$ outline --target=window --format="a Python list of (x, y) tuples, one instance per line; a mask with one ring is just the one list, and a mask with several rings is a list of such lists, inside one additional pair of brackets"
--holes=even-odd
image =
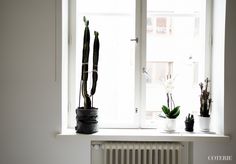
[(208, 0), (104, 0), (69, 0), (69, 110), (68, 118), (70, 127), (75, 127), (75, 111), (79, 102), (79, 76), (81, 67), (83, 31), (84, 29), (83, 16), (86, 16), (90, 22), (91, 39), (94, 30), (99, 31), (100, 43), (100, 54), (98, 70), (98, 85), (94, 100), (95, 107), (99, 107), (99, 119), (100, 127), (107, 128), (123, 128), (154, 127), (158, 127), (158, 121), (162, 119), (157, 116), (161, 113), (161, 106), (166, 104), (166, 100), (165, 91), (163, 87), (162, 81), (167, 75), (171, 75), (175, 77), (175, 88), (173, 93), (176, 104), (181, 105), (181, 116), (183, 117), (190, 113), (199, 113), (199, 90), (198, 83), (208, 76), (210, 71), (210, 32), (209, 13), (205, 11), (210, 8)]

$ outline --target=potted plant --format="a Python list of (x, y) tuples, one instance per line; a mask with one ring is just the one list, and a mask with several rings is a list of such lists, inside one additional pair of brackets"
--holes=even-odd
[(200, 119), (199, 117), (200, 129), (202, 131), (207, 131), (205, 132), (209, 131), (210, 127), (210, 111), (212, 100), (210, 97), (210, 92), (208, 90), (209, 84), (209, 80), (207, 77), (205, 80), (205, 85), (201, 82), (199, 85), (201, 90), (200, 101)]
[(162, 106), (162, 111), (164, 112), (165, 116), (164, 115), (166, 123), (165, 124), (165, 130), (171, 132), (171, 131), (175, 131), (176, 125), (176, 118), (179, 116), (180, 112), (180, 106), (175, 106), (174, 99), (173, 101), (172, 91), (174, 87), (173, 85), (174, 79), (171, 78), (171, 74), (170, 76), (167, 76), (167, 80), (164, 82), (165, 90), (166, 88), (167, 102), (167, 106), (165, 105)]
[[(97, 120), (97, 116), (98, 108), (93, 107), (93, 97), (95, 93), (97, 84), (98, 74), (97, 70), (98, 70), (99, 48), (100, 45), (98, 36), (98, 32), (95, 31), (94, 34), (95, 35), (93, 49), (93, 60), (92, 81), (92, 85), (90, 93), (88, 93), (87, 88), (88, 75), (89, 63), (90, 40), (90, 38), (89, 21), (84, 17), (85, 28), (84, 33), (83, 43), (82, 60), (82, 69), (80, 85), (79, 100), (79, 106), (76, 110), (76, 120), (77, 124), (75, 128), (77, 134), (78, 133), (91, 134), (96, 132), (98, 131)], [(80, 104), (81, 94), (83, 97), (84, 101), (84, 106), (81, 107)]]
[(192, 114), (188, 114), (188, 115), (185, 120), (185, 130), (189, 132), (193, 132), (194, 120), (194, 116)]

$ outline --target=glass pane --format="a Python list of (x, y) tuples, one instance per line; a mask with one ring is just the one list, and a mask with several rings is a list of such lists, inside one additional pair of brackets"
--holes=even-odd
[[(110, 127), (126, 125), (128, 126), (133, 125), (134, 121), (134, 68), (135, 65), (134, 60), (134, 43), (129, 40), (134, 37), (135, 32), (134, 11), (135, 4), (133, 0), (77, 0), (77, 58), (78, 72), (80, 75), (81, 63), (83, 30), (84, 30), (83, 16), (86, 16), (90, 23), (89, 27), (90, 27), (91, 42), (90, 47), (90, 58), (92, 55), (92, 48), (94, 35), (93, 32), (95, 30), (99, 32), (100, 46), (100, 53), (98, 67), (98, 75), (97, 90), (94, 97), (94, 106), (99, 108), (99, 121), (100, 127)], [(93, 61), (91, 57), (89, 61)]]
[(147, 0), (147, 28), (146, 35), (147, 39), (146, 60), (146, 65), (147, 71), (150, 76), (150, 78), (146, 80), (146, 119), (148, 120), (155, 119), (157, 115), (161, 112), (161, 106), (166, 104), (166, 93), (163, 84), (163, 79), (166, 79), (167, 75), (172, 75), (175, 79), (175, 87), (173, 91), (173, 97), (176, 105), (181, 105), (181, 113), (190, 113), (199, 109), (199, 88), (198, 86), (199, 80), (203, 80), (205, 68), (205, 6), (203, 0)]

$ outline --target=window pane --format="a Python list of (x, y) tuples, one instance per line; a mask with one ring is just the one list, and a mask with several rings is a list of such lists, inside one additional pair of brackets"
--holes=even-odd
[[(84, 25), (83, 20), (83, 16), (86, 16), (90, 23), (89, 25), (91, 38), (90, 51), (90, 55), (92, 58), (93, 32), (95, 30), (99, 32), (100, 46), (100, 53), (98, 67), (98, 75), (97, 90), (94, 97), (94, 106), (99, 108), (99, 127), (112, 127), (125, 125), (126, 126), (131, 126), (135, 123), (134, 118), (134, 65), (135, 67), (134, 58), (134, 43), (130, 42), (130, 39), (134, 37), (135, 22), (134, 13), (135, 4), (133, 0), (77, 0), (77, 56), (78, 74), (80, 74), (82, 53), (82, 45)], [(93, 60), (90, 57), (90, 63)]]
[(150, 78), (146, 80), (146, 120), (156, 119), (157, 114), (161, 112), (161, 106), (166, 104), (166, 94), (161, 80), (165, 79), (169, 73), (170, 74), (175, 77), (175, 87), (173, 93), (173, 97), (176, 105), (180, 105), (181, 107), (182, 116), (186, 115), (183, 113), (190, 113), (199, 109), (199, 89), (198, 85), (199, 81), (203, 79), (205, 71), (205, 5), (203, 0), (147, 0), (147, 28), (146, 35), (147, 39), (146, 60), (146, 68)]

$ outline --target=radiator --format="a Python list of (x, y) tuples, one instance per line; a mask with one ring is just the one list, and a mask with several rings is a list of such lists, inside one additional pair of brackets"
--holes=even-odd
[(150, 142), (146, 143), (142, 142), (105, 142), (103, 143), (96, 143), (92, 144), (92, 164), (181, 164), (185, 163), (184, 160), (184, 145), (181, 143), (172, 143)]

